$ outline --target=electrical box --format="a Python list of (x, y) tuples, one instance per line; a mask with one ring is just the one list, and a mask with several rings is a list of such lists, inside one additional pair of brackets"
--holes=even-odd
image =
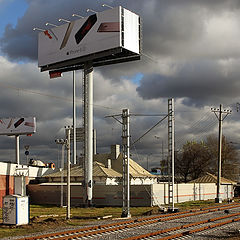
[(14, 195), (8, 195), (4, 197), (3, 198), (3, 205), (2, 212), (3, 220), (3, 224), (21, 225), (28, 224), (29, 222), (29, 200), (28, 196)]

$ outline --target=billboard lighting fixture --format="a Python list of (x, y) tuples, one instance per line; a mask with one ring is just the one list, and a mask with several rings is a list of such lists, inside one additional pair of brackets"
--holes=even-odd
[(45, 25), (48, 26), (49, 25), (55, 27), (57, 27), (57, 25), (50, 23), (47, 22)]
[(62, 145), (67, 143), (66, 139), (56, 139), (55, 142), (57, 144), (62, 144)]
[(102, 4), (102, 7), (107, 7), (111, 9), (113, 9), (113, 7), (106, 4)]
[(37, 31), (35, 30), (45, 32), (46, 30), (38, 28), (33, 28), (33, 31)]
[(70, 23), (70, 22), (71, 21), (67, 20), (61, 18), (57, 20), (60, 22), (63, 21), (63, 22)]
[(88, 12), (92, 12), (96, 14), (97, 12), (91, 9), (87, 9), (86, 11)]
[(83, 16), (76, 14), (72, 14), (73, 17), (85, 18)]

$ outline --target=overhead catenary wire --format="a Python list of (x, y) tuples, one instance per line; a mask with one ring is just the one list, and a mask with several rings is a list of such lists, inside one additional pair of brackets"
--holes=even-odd
[[(16, 87), (2, 83), (0, 83), (0, 86), (6, 88), (7, 88), (18, 91), (26, 92), (31, 94), (35, 94), (41, 96), (52, 98), (53, 98), (64, 101), (68, 102), (72, 102), (72, 99), (70, 98), (68, 98), (60, 96), (56, 96), (54, 95), (41, 92), (39, 92), (32, 90), (29, 89)], [(112, 108), (110, 107), (97, 104), (93, 104), (94, 107), (99, 107), (111, 110), (116, 110), (116, 108)]]
[[(216, 120), (212, 118), (212, 114), (209, 112), (207, 112), (202, 118), (195, 122), (186, 130), (184, 131), (187, 131), (187, 134), (191, 134), (194, 135), (194, 141), (195, 140), (202, 139), (204, 136), (205, 138), (208, 133), (209, 135), (209, 130), (216, 124)], [(178, 137), (176, 140), (177, 145), (179, 146), (183, 145), (187, 140), (187, 137)], [(192, 141), (193, 139), (193, 138), (191, 139)], [(178, 135), (180, 135), (179, 133)]]
[(152, 127), (148, 130), (141, 136), (130, 145), (130, 147), (135, 144), (139, 141), (145, 136), (153, 129), (158, 125), (170, 115), (168, 114), (166, 115), (164, 116), (166, 117), (164, 117), (160, 120)]

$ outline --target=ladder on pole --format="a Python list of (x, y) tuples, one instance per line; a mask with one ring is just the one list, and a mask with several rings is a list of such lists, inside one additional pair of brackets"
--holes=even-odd
[(171, 205), (172, 203), (172, 207), (174, 211), (174, 99), (172, 98), (170, 99), (168, 99), (168, 204)]
[(123, 204), (122, 217), (129, 217), (131, 216), (130, 211), (130, 185), (129, 166), (129, 155), (130, 141), (129, 122), (129, 109), (123, 109), (122, 114), (122, 141), (123, 161)]

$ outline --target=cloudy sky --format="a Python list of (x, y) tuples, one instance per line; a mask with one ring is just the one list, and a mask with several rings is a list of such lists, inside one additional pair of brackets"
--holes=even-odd
[[(41, 73), (38, 68), (37, 57), (37, 32), (32, 31), (34, 27), (46, 29), (45, 22), (59, 24), (57, 19), (62, 18), (70, 20), (75, 20), (71, 15), (75, 13), (85, 16), (89, 15), (85, 9), (90, 8), (98, 12), (106, 10), (101, 5), (105, 3), (114, 7), (120, 5), (140, 15), (143, 23), (143, 54), (140, 61), (95, 68), (94, 73), (94, 126), (97, 130), (97, 140), (98, 152), (108, 152), (111, 144), (121, 144), (121, 125), (112, 119), (103, 118), (107, 115), (120, 114), (123, 108), (129, 108), (131, 113), (146, 114), (167, 114), (167, 98), (175, 98), (176, 130), (176, 145), (178, 150), (188, 140), (202, 140), (209, 134), (217, 134), (218, 123), (216, 117), (211, 111), (211, 107), (218, 107), (221, 103), (226, 109), (230, 108), (234, 111), (224, 121), (224, 133), (229, 140), (239, 145), (240, 128), (238, 107), (240, 87), (240, 41), (240, 2), (236, 0), (171, 0), (167, 1), (163, 0), (87, 0), (0, 0), (0, 100), (1, 118), (24, 116), (35, 116), (37, 120), (37, 133), (31, 137), (22, 136), (20, 140), (21, 148), (21, 161), (25, 163), (24, 146), (30, 144), (30, 156), (46, 162), (53, 161), (57, 162), (60, 155), (60, 150), (53, 140), (64, 137), (64, 125), (72, 125), (72, 73), (65, 73), (62, 78), (50, 80), (47, 72)], [(162, 144), (166, 155), (167, 151), (167, 121), (165, 120), (142, 139), (130, 150), (134, 159), (145, 167), (148, 158), (150, 167), (157, 166), (162, 157)], [(131, 117), (131, 135), (132, 141), (137, 139), (163, 117)], [(14, 137), (0, 136), (0, 161), (14, 161)], [(77, 73), (77, 126), (82, 127), (82, 72), (80, 69)], [(78, 155), (82, 152), (79, 144)]]

